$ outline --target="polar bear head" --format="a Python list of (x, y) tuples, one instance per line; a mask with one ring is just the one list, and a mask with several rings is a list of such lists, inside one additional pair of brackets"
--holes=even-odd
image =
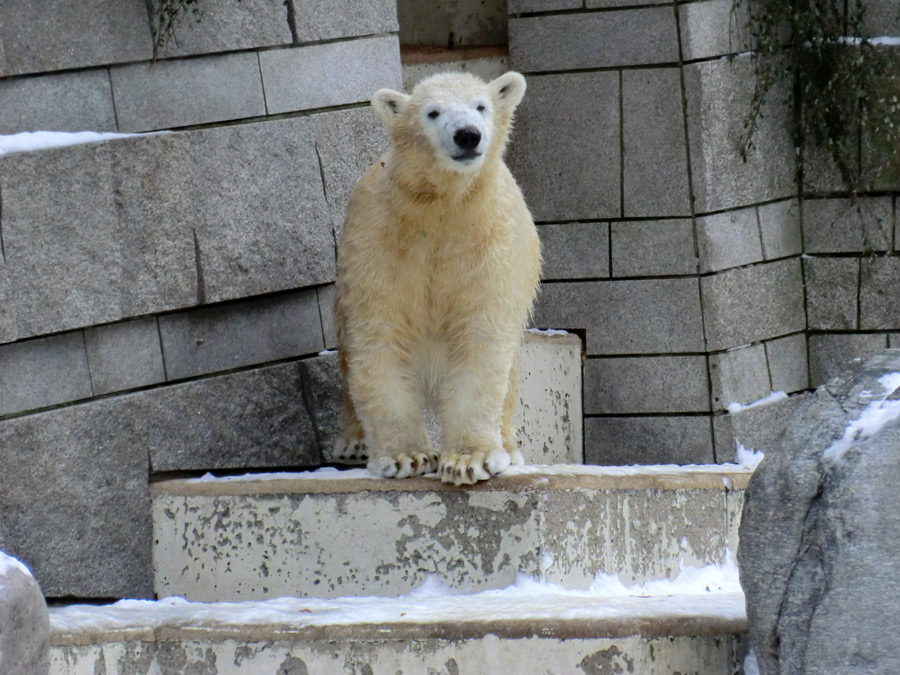
[(490, 160), (501, 158), (507, 142), (514, 112), (526, 90), (525, 78), (518, 73), (509, 72), (488, 83), (473, 75), (461, 73), (445, 73), (429, 77), (417, 84), (410, 95), (387, 89), (378, 90), (371, 101), (375, 112), (386, 125), (392, 138), (395, 152), (413, 156), (414, 162), (426, 171), (429, 165), (460, 174), (475, 174)]

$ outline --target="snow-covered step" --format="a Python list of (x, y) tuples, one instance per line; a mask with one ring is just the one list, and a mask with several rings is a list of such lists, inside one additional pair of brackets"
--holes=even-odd
[(743, 656), (746, 625), (743, 600), (734, 563), (688, 571), (673, 582), (652, 582), (641, 588), (626, 588), (614, 578), (598, 578), (591, 591), (570, 591), (523, 579), (511, 588), (472, 595), (451, 595), (430, 585), (402, 598), (279, 599), (236, 603), (190, 603), (177, 598), (160, 601), (123, 601), (107, 607), (74, 606), (52, 610), (52, 675), (109, 675), (134, 672), (149, 673), (199, 672), (210, 675), (240, 673), (314, 673), (318, 675), (353, 673), (424, 673), (466, 675), (517, 673), (610, 673), (731, 675)]
[(198, 601), (242, 600), (295, 596), (328, 598), (357, 595), (395, 596), (410, 593), (432, 575), (450, 588), (468, 592), (508, 587), (522, 573), (572, 589), (587, 588), (598, 573), (616, 574), (626, 584), (674, 577), (683, 566), (721, 563), (735, 547), (741, 495), (751, 472), (735, 465), (631, 467), (566, 466), (514, 467), (502, 476), (466, 489), (446, 485), (431, 477), (397, 480), (373, 478), (362, 469), (157, 482), (152, 485), (155, 584), (158, 597), (175, 595)]

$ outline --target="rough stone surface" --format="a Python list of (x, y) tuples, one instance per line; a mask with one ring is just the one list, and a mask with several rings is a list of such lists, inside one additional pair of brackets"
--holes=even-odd
[(508, 0), (508, 10), (510, 15), (529, 12), (540, 12), (570, 9), (580, 9), (583, 5), (583, 0)]
[[(150, 507), (147, 446), (136, 432), (143, 421), (125, 413), (121, 397), (91, 402), (0, 422), (0, 547), (28, 564), (46, 596), (92, 598), (148, 597), (152, 595)], [(176, 413), (182, 417), (191, 409), (181, 408)]]
[(639, 357), (591, 359), (586, 362), (584, 370), (585, 414), (623, 414), (646, 413), (709, 412), (710, 402), (706, 358), (702, 356), (664, 356), (660, 357)]
[[(235, 600), (289, 596), (402, 595), (421, 585), (429, 574), (457, 591), (471, 592), (508, 586), (522, 573), (570, 588), (587, 588), (598, 573), (616, 574), (625, 585), (677, 576), (683, 562), (699, 566), (724, 560), (727, 548), (727, 520), (724, 482), (711, 488), (603, 488), (587, 475), (556, 483), (551, 476), (528, 475), (495, 480), (489, 490), (433, 489), (433, 478), (399, 483), (371, 479), (345, 480), (333, 476), (324, 487), (313, 476), (293, 478), (270, 486), (230, 481), (231, 485), (167, 483), (154, 486), (154, 551), (156, 589), (159, 596), (177, 595), (200, 601)], [(503, 537), (485, 536), (485, 532), (503, 533)]]
[(82, 333), (77, 332), (9, 344), (0, 347), (0, 415), (37, 409), (92, 396), (91, 381)]
[(156, 318), (148, 318), (92, 328), (84, 330), (84, 338), (94, 395), (100, 395), (164, 382), (166, 378), (162, 355), (160, 338)]
[(369, 0), (363, 3), (352, 0), (288, 0), (292, 6), (298, 41), (303, 42), (325, 40), (356, 36), (394, 32), (398, 31), (397, 8), (397, 0)]
[(863, 258), (860, 262), (861, 266), (860, 283), (860, 328), (864, 330), (896, 329), (900, 328), (900, 302), (898, 302), (897, 293), (900, 288), (900, 257), (890, 256), (891, 257)]
[(261, 116), (266, 114), (259, 63), (256, 53), (245, 52), (188, 59), (178, 59), (113, 67), (111, 73), (119, 130), (131, 132), (173, 128)]
[(310, 417), (318, 446), (326, 457), (331, 450), (337, 438), (343, 431), (343, 402), (338, 352), (333, 351), (321, 353), (317, 358), (305, 359), (297, 363), (302, 387), (302, 402)]
[(539, 226), (538, 231), (541, 242), (541, 250), (543, 259), (542, 278), (558, 280), (565, 279), (587, 279), (609, 277), (609, 223), (566, 223), (564, 224), (548, 224)]
[(629, 221), (615, 222), (611, 224), (612, 272), (615, 277), (644, 276), (691, 275), (698, 273), (698, 259), (695, 245), (693, 222), (689, 219), (671, 219), (656, 221)]
[[(508, 640), (494, 635), (500, 622), (491, 622), (472, 637), (435, 636), (435, 627), (429, 624), (411, 626), (412, 638), (356, 640), (341, 631), (339, 639), (296, 639), (271, 629), (243, 639), (226, 640), (193, 634), (178, 641), (117, 638), (102, 645), (52, 647), (52, 675), (94, 675), (107, 672), (107, 663), (115, 664), (121, 673), (163, 672), (183, 672), (216, 675), (234, 672), (234, 668), (246, 668), (249, 672), (298, 675), (342, 673), (381, 674), (382, 666), (387, 673), (429, 673), (476, 675), (486, 672), (501, 672), (510, 664), (528, 664), (541, 672), (601, 674), (630, 671), (651, 675), (670, 673), (727, 673), (743, 651), (740, 625), (703, 630), (704, 635), (647, 637), (637, 635), (608, 638), (587, 637), (570, 639), (543, 636), (538, 629)], [(643, 617), (627, 622), (627, 626), (647, 625)], [(566, 623), (561, 624), (559, 633), (568, 634)], [(623, 626), (617, 630), (626, 632), (634, 629)], [(159, 631), (165, 636), (168, 626)]]
[(0, 304), (0, 344), (11, 342), (18, 339), (18, 331), (16, 317), (16, 308), (10, 300), (14, 297), (11, 288), (6, 264), (2, 257), (0, 257), (0, 297), (7, 298), (6, 302)]
[[(178, 16), (173, 26), (173, 34), (158, 51), (157, 57), (164, 59), (181, 56), (213, 53), (291, 44), (292, 37), (286, 4), (273, 0), (241, 0), (237, 2), (204, 3), (200, 8), (202, 12), (201, 20), (189, 10)], [(151, 0), (151, 15), (154, 19), (153, 26), (157, 26), (156, 15), (162, 0)]]
[(253, 299), (230, 304), (198, 309), (159, 317), (159, 335), (165, 357), (165, 369), (168, 380), (175, 380), (293, 357), (317, 353), (324, 348), (321, 323), (315, 289), (310, 289), (263, 299)]
[(749, 26), (748, 6), (743, 3), (736, 6), (729, 0), (706, 0), (701, 2), (683, 3), (678, 6), (682, 52), (682, 58), (686, 61), (701, 59), (748, 51), (751, 45)]
[(332, 283), (325, 286), (321, 286), (316, 289), (319, 312), (321, 320), (324, 340), (326, 349), (330, 350), (336, 348), (338, 339), (337, 336), (337, 326), (334, 313), (335, 287)]
[(35, 12), (32, 4), (20, 2), (6, 2), (3, 7), (3, 21), (0, 25), (0, 77), (11, 75), (44, 72), (150, 59), (152, 55), (152, 39), (145, 0), (123, 0), (117, 3), (106, 0), (87, 0), (75, 3), (64, 0), (52, 0), (43, 4), (40, 12)]
[(522, 18), (509, 18), (509, 40), (511, 68), (524, 73), (678, 62), (678, 54), (675, 16), (671, 7), (652, 7), (641, 9), (592, 13), (574, 13)]
[(712, 399), (714, 410), (724, 410), (733, 402), (745, 405), (761, 399), (768, 395), (771, 390), (765, 349), (761, 343), (728, 351), (723, 353), (711, 355), (709, 359), (710, 377), (712, 385)]
[(762, 245), (755, 206), (740, 210), (699, 217), (697, 219), (697, 236), (700, 258), (700, 272), (711, 272), (758, 262), (763, 259)]
[(691, 210), (680, 74), (679, 68), (622, 70), (623, 161), (624, 217), (691, 216)]
[(508, 44), (508, 30), (507, 3), (503, 0), (455, 0), (451, 3), (423, 3), (416, 0), (397, 0), (396, 5), (400, 28), (400, 44), (416, 47), (447, 49), (490, 46), (504, 46)]
[(330, 282), (335, 276), (334, 242), (329, 211), (323, 191), (319, 161), (313, 140), (315, 130), (308, 118), (295, 118), (190, 132), (194, 200), (199, 216), (194, 233), (202, 283), (200, 289), (204, 302), (215, 302)]
[(50, 664), (50, 623), (48, 611), (40, 588), (26, 567), (17, 560), (0, 551), (0, 655), (4, 672), (13, 675), (48, 675)]
[(860, 258), (836, 258), (808, 257), (803, 260), (805, 275), (808, 327), (813, 330), (829, 330), (858, 329)]
[(756, 148), (748, 153), (746, 162), (740, 155), (739, 148), (745, 132), (743, 124), (753, 93), (751, 64), (749, 58), (716, 60), (684, 65), (688, 131), (696, 212), (706, 213), (789, 197), (795, 192), (795, 159), (789, 129), (789, 111), (778, 103), (787, 99), (782, 91), (773, 90), (763, 111), (755, 138)]
[(887, 348), (887, 336), (883, 334), (856, 333), (834, 334), (814, 334), (809, 336), (809, 354), (810, 386), (819, 387), (835, 376), (851, 367), (851, 361), (858, 359), (865, 359)]
[(892, 201), (890, 197), (860, 198), (855, 205), (847, 199), (807, 199), (803, 201), (803, 225), (805, 253), (830, 253), (884, 251), (890, 250), (893, 227)]
[[(384, 36), (316, 45), (264, 51), (258, 54), (265, 92), (268, 113), (273, 114), (341, 105), (368, 101), (376, 89), (383, 88), (401, 89), (402, 85), (398, 41), (396, 36)], [(345, 67), (351, 63), (357, 66), (351, 69)]]
[(779, 445), (779, 438), (788, 420), (809, 395), (804, 393), (771, 403), (745, 409), (738, 412), (715, 416), (713, 420), (716, 452), (716, 461), (720, 463), (735, 462), (738, 445), (767, 454), (777, 452)]
[(764, 259), (770, 260), (793, 255), (799, 255), (803, 250), (800, 220), (800, 209), (798, 200), (786, 200), (762, 205), (757, 207)]
[(116, 321), (124, 318), (188, 306), (197, 301), (197, 276), (189, 225), (193, 216), (188, 164), (189, 150), (182, 135), (170, 134), (17, 154), (0, 157), (0, 190), (3, 196), (3, 241), (9, 282), (19, 338)]
[[(900, 350), (881, 353), (819, 389), (788, 423), (779, 452), (768, 456), (756, 471), (746, 491), (740, 533), (739, 560), (742, 584), (746, 594), (751, 640), (763, 673), (803, 672), (807, 673), (862, 672), (886, 675), (900, 671), (900, 642), (887, 616), (891, 616), (900, 590), (900, 573), (895, 563), (900, 551), (900, 514), (894, 509), (900, 471)], [(876, 410), (881, 410), (885, 422), (880, 429), (853, 433), (854, 423)]]
[[(528, 78), (528, 90), (517, 112), (517, 119), (508, 154), (508, 163), (521, 188), (536, 220), (547, 222), (600, 219), (621, 216), (619, 82), (615, 72), (597, 72), (539, 76)], [(558, 119), (566, 119), (566, 134), (559, 133)]]
[(795, 258), (730, 270), (701, 279), (704, 318), (709, 349), (714, 350), (726, 349), (803, 330), (806, 326), (800, 260)]
[(714, 455), (710, 417), (705, 415), (690, 416), (600, 417), (585, 417), (585, 462), (589, 464), (611, 465), (656, 464), (685, 464), (710, 463), (714, 461)]
[(42, 130), (73, 131), (91, 130), (98, 131), (116, 131), (117, 127), (108, 72), (103, 69), (55, 75), (21, 78), (0, 79), (0, 135)]
[(765, 347), (768, 363), (772, 390), (790, 393), (807, 389), (809, 385), (807, 346), (806, 335), (802, 333), (770, 341), (765, 343)]
[(704, 350), (699, 289), (697, 280), (685, 278), (584, 282), (547, 283), (543, 285), (535, 309), (533, 323), (540, 328), (586, 329), (587, 354), (591, 355), (656, 354), (679, 352), (700, 352)]

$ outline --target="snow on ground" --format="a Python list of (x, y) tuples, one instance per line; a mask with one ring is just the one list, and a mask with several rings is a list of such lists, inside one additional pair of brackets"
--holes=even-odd
[(836, 463), (841, 460), (849, 449), (858, 443), (874, 436), (886, 426), (900, 417), (900, 400), (886, 400), (888, 396), (900, 388), (900, 372), (883, 375), (878, 381), (884, 389), (884, 395), (879, 399), (868, 404), (859, 417), (848, 424), (841, 438), (832, 443), (823, 453), (823, 458)]
[(728, 412), (732, 414), (745, 410), (777, 402), (788, 398), (787, 394), (783, 391), (778, 391), (776, 392), (771, 392), (770, 394), (763, 398), (746, 405), (735, 402), (729, 403), (727, 407)]
[(526, 332), (536, 335), (549, 336), (558, 336), (569, 335), (570, 333), (565, 330), (551, 329), (547, 329), (527, 328)]
[(35, 131), (37, 132), (25, 132), (9, 135), (0, 135), (0, 156), (13, 153), (33, 151), (88, 143), (92, 143), (141, 135), (136, 134), (85, 131), (77, 132)]
[(245, 625), (273, 625), (294, 627), (340, 625), (516, 620), (619, 619), (628, 617), (665, 618), (709, 617), (724, 620), (741, 620), (745, 618), (744, 597), (739, 584), (737, 566), (731, 558), (723, 566), (711, 565), (701, 568), (684, 568), (675, 579), (648, 582), (640, 586), (625, 587), (615, 575), (598, 575), (588, 590), (568, 590), (557, 585), (522, 576), (509, 588), (472, 594), (454, 594), (432, 579), (406, 597), (348, 597), (332, 599), (282, 598), (260, 601), (217, 603), (190, 602), (176, 596), (158, 601), (123, 600), (109, 606), (79, 605), (51, 609), (51, 625), (55, 633), (122, 630), (132, 628)]

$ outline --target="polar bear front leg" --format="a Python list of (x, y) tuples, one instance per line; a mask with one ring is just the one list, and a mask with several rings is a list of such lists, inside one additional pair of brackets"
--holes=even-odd
[(367, 469), (375, 475), (388, 478), (402, 478), (430, 473), (436, 470), (438, 465), (438, 454), (433, 450), (423, 416), (421, 403), (414, 378), (398, 362), (385, 358), (385, 354), (371, 353), (367, 359), (362, 355), (349, 362), (348, 384), (350, 393), (364, 436), (368, 454)]
[(439, 463), (438, 471), (441, 481), (458, 485), (475, 483), (503, 472), (510, 466), (512, 458), (504, 444), (501, 432), (502, 420), (513, 358), (511, 351), (498, 344), (476, 346), (466, 358), (454, 364), (447, 378), (445, 392), (440, 401), (442, 423), (441, 442), (444, 450)]

